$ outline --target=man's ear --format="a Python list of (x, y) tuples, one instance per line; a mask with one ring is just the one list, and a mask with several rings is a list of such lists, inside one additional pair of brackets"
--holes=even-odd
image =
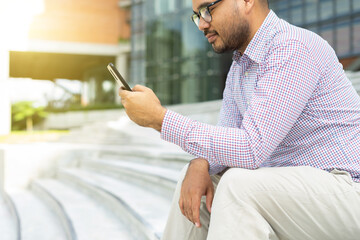
[(244, 7), (245, 7), (244, 11), (247, 13), (248, 13), (254, 8), (255, 4), (256, 1), (258, 5), (259, 4), (261, 3), (258, 1), (262, 1), (260, 0), (242, 0), (244, 3)]

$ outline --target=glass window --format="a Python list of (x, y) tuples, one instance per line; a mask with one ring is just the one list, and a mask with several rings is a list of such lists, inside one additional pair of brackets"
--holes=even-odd
[(318, 33), (319, 29), (318, 31), (318, 26), (311, 26), (307, 27), (307, 29), (313, 32)]
[(307, 23), (311, 23), (317, 21), (318, 15), (318, 1), (316, 0), (305, 0), (305, 22)]
[(176, 0), (166, 0), (169, 2), (168, 5), (168, 12), (174, 12), (176, 9)]
[(182, 56), (184, 57), (193, 55), (197, 55), (204, 51), (206, 47), (206, 40), (202, 32), (198, 30), (188, 16), (184, 16), (182, 19), (182, 36), (181, 34), (182, 40)]
[(280, 0), (278, 1), (270, 1), (270, 7), (278, 16), (280, 18), (287, 20), (289, 20), (289, 6), (290, 0)]
[(334, 49), (334, 28), (332, 24), (330, 24), (328, 25), (322, 26), (320, 30), (320, 34)]
[(145, 50), (145, 37), (143, 33), (139, 33), (141, 34), (132, 35), (134, 36), (134, 46), (133, 44), (134, 50), (138, 51), (142, 51)]
[(351, 46), (350, 43), (350, 22), (348, 21), (343, 21), (337, 25), (336, 34), (336, 49), (337, 55), (341, 56), (340, 57), (350, 53)]
[(200, 78), (195, 76), (190, 76), (192, 77), (187, 77), (183, 79), (182, 78), (181, 87), (181, 101), (184, 103), (189, 103), (198, 102), (200, 99), (200, 95), (199, 90), (201, 90), (201, 87), (199, 86)]
[(148, 0), (144, 2), (146, 3), (144, 4), (135, 4), (132, 6), (144, 6), (144, 10), (147, 12), (142, 12), (142, 19), (145, 19), (146, 17), (146, 20), (153, 19), (157, 16), (156, 7), (158, 3), (156, 1), (158, 0)]
[(350, 13), (350, 1), (352, 0), (342, 0), (340, 1), (335, 1), (336, 7), (336, 14), (339, 15), (345, 15)]
[(291, 23), (297, 25), (301, 25), (303, 22), (303, 7), (302, 0), (292, 0), (291, 3)]
[(356, 18), (353, 24), (353, 39), (354, 53), (359, 54), (360, 52), (360, 18)]
[(167, 0), (163, 1), (165, 0), (153, 0), (155, 1), (154, 3), (155, 11), (154, 11), (156, 16), (159, 16), (165, 13), (167, 9)]
[[(213, 52), (211, 45), (208, 43), (202, 32), (197, 29), (190, 19), (192, 4), (192, 0), (146, 0), (141, 4), (133, 6), (132, 29), (131, 77), (138, 83), (144, 83), (155, 91), (164, 104), (169, 104), (201, 101), (213, 99), (219, 99), (223, 90), (223, 85), (226, 75), (222, 76), (223, 66), (220, 58), (207, 56), (207, 51)], [(284, 2), (289, 3), (290, 0), (285, 0)]]
[(333, 16), (334, 4), (332, 0), (320, 0), (320, 14), (321, 20), (328, 19), (332, 17)]
[(191, 76), (195, 74), (198, 75), (196, 74), (200, 75), (201, 73), (201, 67), (198, 59), (184, 59), (181, 64), (181, 75), (184, 76)]
[(181, 22), (176, 16), (174, 21), (173, 22), (172, 30), (173, 46), (172, 44), (173, 52), (173, 58), (176, 58), (178, 61), (181, 56), (182, 43), (181, 41), (182, 37), (181, 26), (182, 28)]
[(193, 8), (192, 7), (192, 0), (184, 0), (184, 6), (187, 7)]
[(351, 0), (353, 1), (353, 5), (354, 11), (359, 11), (360, 9), (360, 1), (358, 0)]

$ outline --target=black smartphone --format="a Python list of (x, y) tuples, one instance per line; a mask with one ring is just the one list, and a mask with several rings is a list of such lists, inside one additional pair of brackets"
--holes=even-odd
[(131, 91), (132, 91), (130, 87), (123, 77), (121, 75), (114, 65), (111, 63), (109, 63), (107, 67), (110, 72), (116, 81), (120, 86), (125, 88), (126, 90)]

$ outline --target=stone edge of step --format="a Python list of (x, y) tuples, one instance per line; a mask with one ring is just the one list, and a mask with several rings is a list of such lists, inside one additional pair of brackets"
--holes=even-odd
[[(159, 240), (160, 236), (147, 221), (132, 208), (128, 204), (128, 203), (118, 196), (107, 190), (88, 181), (83, 178), (76, 175), (70, 172), (65, 169), (58, 169), (57, 176), (58, 179), (64, 182), (71, 184), (76, 187), (82, 188), (84, 193), (89, 195), (95, 199), (103, 204), (107, 202), (105, 205), (109, 210), (114, 212), (123, 222), (130, 219), (131, 224), (128, 225), (133, 233), (141, 229), (141, 236), (138, 236), (139, 238), (144, 239)], [(116, 207), (116, 209), (113, 208)]]
[(5, 192), (3, 192), (3, 197), (6, 205), (11, 214), (14, 218), (16, 226), (16, 240), (21, 240), (21, 221), (19, 213), (15, 203), (9, 194)]
[(52, 206), (56, 213), (56, 215), (59, 219), (62, 225), (63, 230), (64, 230), (68, 240), (77, 240), (78, 238), (73, 224), (72, 221), (62, 203), (51, 193), (44, 187), (39, 182), (38, 180), (33, 180), (30, 186), (31, 190), (43, 200), (48, 206)]
[(148, 171), (140, 170), (142, 169), (136, 170), (136, 169), (124, 166), (119, 166), (108, 161), (104, 162), (97, 160), (80, 160), (80, 169), (84, 169), (92, 171), (96, 170), (97, 172), (106, 173), (106, 175), (115, 179), (126, 180), (130, 180), (131, 182), (140, 186), (145, 183), (147, 184), (151, 183), (155, 188), (154, 190), (163, 196), (170, 199), (172, 198), (177, 182), (177, 181), (155, 173), (151, 173)]

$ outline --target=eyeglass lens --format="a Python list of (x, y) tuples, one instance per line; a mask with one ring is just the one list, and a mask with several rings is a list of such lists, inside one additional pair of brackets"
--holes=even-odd
[[(207, 22), (211, 22), (212, 19), (210, 13), (207, 8), (208, 7), (201, 8), (199, 12), (201, 17)], [(198, 26), (199, 26), (199, 23), (200, 19), (198, 15), (197, 14), (193, 14), (192, 19), (194, 23)]]

